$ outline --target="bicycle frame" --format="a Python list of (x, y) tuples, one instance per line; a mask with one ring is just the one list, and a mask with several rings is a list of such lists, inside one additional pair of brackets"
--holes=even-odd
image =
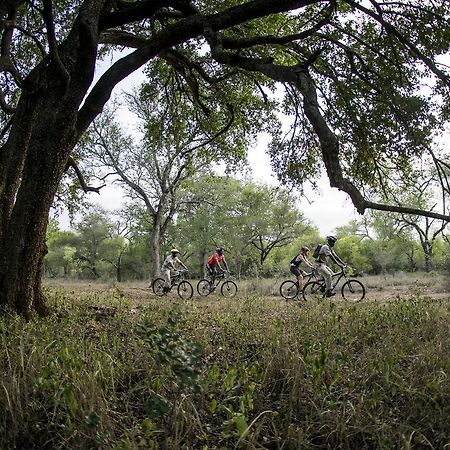
[[(332, 280), (331, 289), (334, 290), (341, 280), (342, 278), (346, 279), (348, 278), (346, 273), (344, 269), (343, 268), (338, 272), (334, 272), (332, 275)], [(326, 283), (325, 284), (325, 280), (322, 276), (321, 278), (316, 278), (318, 279), (314, 280), (320, 283), (325, 287)]]
[[(282, 282), (279, 289), (281, 296), (287, 300), (293, 299), (297, 297), (302, 292), (299, 288), (298, 280), (289, 279)], [(319, 280), (315, 271), (311, 271), (311, 272), (303, 274), (303, 286), (312, 281)]]
[[(365, 287), (361, 281), (348, 277), (344, 266), (340, 271), (331, 274), (332, 279), (331, 290), (337, 290), (337, 287), (342, 279), (345, 280), (340, 287), (342, 297), (347, 301), (355, 303), (361, 301), (365, 296)], [(326, 296), (326, 284), (324, 279), (313, 281), (305, 285), (302, 295), (304, 300), (308, 300), (308, 298), (319, 295), (323, 298)]]
[(220, 271), (222, 272), (217, 272), (214, 281), (214, 283), (212, 283), (212, 276), (210, 275), (209, 277), (211, 286), (215, 286), (216, 287), (222, 282), (228, 280), (227, 271)]
[(189, 271), (185, 269), (180, 269), (178, 270), (172, 271), (171, 275), (170, 284), (168, 289), (166, 289), (167, 281), (162, 278), (157, 278), (153, 281), (151, 286), (154, 293), (158, 296), (163, 296), (172, 290), (173, 286), (178, 286), (177, 291), (179, 296), (183, 299), (188, 299), (192, 297), (193, 293), (193, 288), (190, 282), (186, 280), (186, 275)]
[(213, 284), (212, 277), (204, 278), (199, 280), (197, 284), (197, 292), (202, 296), (206, 296), (213, 292), (218, 291), (225, 297), (234, 297), (238, 290), (236, 283), (228, 278), (228, 274), (227, 271), (217, 272)]
[[(332, 289), (335, 289), (339, 282), (342, 278), (347, 279), (347, 275), (344, 270), (343, 268), (341, 271), (333, 273), (332, 276)], [(324, 282), (326, 281), (324, 280), (323, 280)]]
[(304, 285), (308, 282), (315, 280), (320, 280), (320, 278), (318, 278), (314, 270), (310, 272), (303, 275), (303, 283)]
[(171, 276), (171, 282), (170, 289), (177, 284), (185, 279), (185, 276), (188, 271), (184, 269), (178, 269), (174, 275), (175, 276)]

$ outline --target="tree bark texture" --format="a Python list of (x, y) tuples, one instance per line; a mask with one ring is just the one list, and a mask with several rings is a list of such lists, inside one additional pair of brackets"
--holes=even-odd
[(161, 232), (161, 225), (158, 217), (155, 217), (153, 221), (153, 228), (151, 234), (150, 252), (152, 268), (151, 271), (151, 280), (152, 280), (159, 276), (161, 263), (160, 256)]
[(69, 156), (76, 143), (77, 134), (75, 125), (79, 108), (92, 81), (97, 53), (97, 31), (96, 26), (103, 2), (91, 1), (82, 9), (75, 25), (66, 40), (61, 44), (59, 56), (68, 73), (68, 77), (64, 77), (57, 62), (50, 56), (45, 59), (30, 73), (25, 81), (7, 142), (0, 150), (0, 199), (1, 203), (0, 242), (0, 305), (8, 306), (28, 319), (35, 313), (46, 314), (47, 308), (41, 285), (41, 277), (46, 250), (45, 239), (49, 211)]

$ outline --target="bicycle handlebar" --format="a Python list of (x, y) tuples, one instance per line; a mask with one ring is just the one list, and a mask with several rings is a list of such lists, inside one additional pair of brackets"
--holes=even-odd
[(339, 275), (342, 274), (345, 276), (349, 275), (348, 274), (348, 270), (351, 269), (350, 266), (346, 265), (342, 266), (340, 266), (340, 270), (337, 272), (333, 272), (333, 276)]

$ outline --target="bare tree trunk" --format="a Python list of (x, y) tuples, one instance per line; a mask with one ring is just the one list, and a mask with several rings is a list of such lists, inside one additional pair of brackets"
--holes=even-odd
[(424, 257), (425, 261), (424, 268), (425, 272), (429, 273), (432, 269), (432, 257), (433, 249), (432, 245), (429, 241), (425, 241), (423, 245)]
[(120, 283), (121, 281), (122, 283), (122, 265), (123, 251), (121, 251), (119, 255), (117, 260), (116, 271), (116, 281)]
[(200, 272), (200, 278), (205, 278), (207, 274), (206, 273), (206, 255), (207, 257), (206, 250), (204, 249), (202, 249), (199, 256)]
[(160, 254), (161, 234), (159, 221), (155, 219), (153, 226), (152, 232), (151, 233), (150, 252), (152, 268), (151, 271), (151, 281), (160, 275), (160, 265), (161, 267), (160, 258)]

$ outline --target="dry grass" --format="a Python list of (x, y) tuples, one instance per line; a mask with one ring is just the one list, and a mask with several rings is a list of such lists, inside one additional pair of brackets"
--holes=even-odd
[[(341, 299), (306, 305), (299, 302), (285, 302), (275, 295), (260, 295), (252, 283), (240, 284), (240, 295), (230, 300), (216, 295), (183, 302), (174, 295), (158, 299), (143, 285), (104, 285), (75, 283), (56, 286), (53, 282), (47, 291), (55, 313), (48, 319), (27, 323), (12, 315), (0, 320), (1, 371), (0, 406), (4, 412), (0, 425), (0, 448), (79, 449), (200, 449), (399, 448), (444, 448), (450, 446), (450, 346), (448, 336), (450, 298), (433, 299), (412, 289), (387, 301), (371, 296), (360, 304), (348, 305)], [(280, 279), (259, 285), (263, 292), (275, 291)]]

